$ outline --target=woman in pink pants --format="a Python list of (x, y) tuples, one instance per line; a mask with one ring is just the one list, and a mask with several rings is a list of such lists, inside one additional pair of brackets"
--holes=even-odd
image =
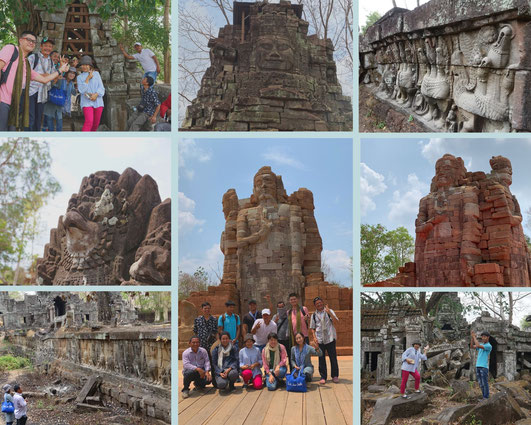
[(95, 70), (92, 59), (88, 56), (83, 56), (79, 63), (82, 73), (77, 78), (77, 87), (81, 97), (80, 103), (85, 119), (82, 131), (96, 131), (99, 126), (104, 106), (103, 97), (105, 94), (105, 89), (99, 72)]
[(252, 334), (248, 333), (244, 339), (245, 346), (240, 350), (239, 355), (240, 368), (245, 387), (250, 386), (258, 390), (262, 389), (263, 385), (261, 368), (262, 364), (262, 360), (260, 350), (254, 346), (254, 339)]
[(410, 375), (414, 376), (415, 384), (415, 392), (420, 394), (420, 374), (418, 370), (422, 360), (427, 360), (426, 354), (429, 348), (428, 344), (424, 349), (424, 353), (421, 353), (420, 349), (421, 345), (419, 342), (414, 342), (412, 347), (408, 348), (402, 355), (402, 379), (400, 391), (403, 398), (410, 398), (405, 394), (407, 381)]

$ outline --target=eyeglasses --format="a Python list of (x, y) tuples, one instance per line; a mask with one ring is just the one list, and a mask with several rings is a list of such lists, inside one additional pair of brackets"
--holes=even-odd
[(37, 40), (35, 39), (24, 37), (22, 39), (26, 40), (28, 43), (33, 44), (35, 45)]

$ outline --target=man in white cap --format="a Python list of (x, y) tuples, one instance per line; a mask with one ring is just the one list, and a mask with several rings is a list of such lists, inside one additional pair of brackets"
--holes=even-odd
[(277, 324), (271, 320), (271, 311), (267, 308), (262, 310), (262, 318), (255, 321), (251, 332), (254, 335), (255, 345), (261, 353), (268, 341), (268, 334), (277, 332)]
[(160, 66), (158, 61), (154, 53), (149, 49), (143, 48), (141, 42), (135, 42), (134, 47), (137, 53), (132, 55), (129, 55), (121, 44), (119, 46), (125, 58), (131, 60), (135, 60), (139, 61), (145, 73), (144, 74), (143, 78), (150, 76), (155, 82), (157, 77), (160, 72)]

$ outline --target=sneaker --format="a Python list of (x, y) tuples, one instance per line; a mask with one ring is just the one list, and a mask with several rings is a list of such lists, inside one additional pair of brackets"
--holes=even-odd
[(339, 383), (339, 378), (337, 377), (333, 377), (332, 380), (334, 383)]
[(319, 382), (319, 384), (323, 385), (324, 383), (325, 385), (326, 381), (325, 379), (321, 379)]
[(421, 392), (420, 388), (419, 390), (415, 390), (415, 393), (421, 393)]
[(401, 396), (403, 397), (401, 398), (408, 399), (411, 397), (405, 394)]
[(182, 393), (182, 398), (185, 399), (189, 397), (190, 393), (190, 391), (188, 390), (183, 390)]

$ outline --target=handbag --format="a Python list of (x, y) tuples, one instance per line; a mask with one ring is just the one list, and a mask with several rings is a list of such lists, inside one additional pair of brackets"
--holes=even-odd
[(307, 392), (307, 385), (306, 380), (304, 375), (297, 370), (295, 370), (290, 374), (286, 375), (286, 390), (289, 392)]
[(14, 406), (12, 402), (8, 401), (4, 401), (1, 406), (1, 412), (4, 413), (14, 413)]
[(58, 106), (64, 106), (64, 105), (66, 101), (66, 91), (63, 90), (57, 87), (52, 87), (52, 89), (50, 90), (48, 95), (50, 102)]

